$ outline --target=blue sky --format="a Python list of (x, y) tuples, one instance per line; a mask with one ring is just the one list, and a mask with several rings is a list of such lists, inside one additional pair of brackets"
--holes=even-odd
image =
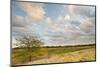
[(80, 44), (95, 43), (95, 7), (91, 6), (87, 6), (71, 5), (53, 4), (44, 3), (40, 3), (24, 2), (20, 2), (12, 1), (12, 6), (11, 4), (12, 10), (12, 35), (13, 41), (11, 42), (15, 43), (16, 42), (15, 38), (18, 37), (20, 37), (24, 35), (31, 35), (35, 36), (40, 37), (40, 38), (45, 44), (46, 45), (50, 46), (65, 45), (73, 45)]
[(52, 19), (56, 19), (54, 18), (57, 17), (61, 15), (64, 15), (65, 12), (63, 11), (64, 9), (63, 5), (57, 4), (45, 4), (45, 8), (44, 8), (46, 12), (46, 16), (48, 16), (52, 18)]

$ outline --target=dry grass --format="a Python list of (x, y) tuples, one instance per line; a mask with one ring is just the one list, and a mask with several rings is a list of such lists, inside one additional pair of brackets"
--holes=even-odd
[(32, 60), (30, 63), (28, 60), (28, 53), (30, 52), (27, 52), (23, 49), (14, 49), (12, 55), (12, 61), (13, 65), (17, 65), (21, 64), (22, 65), (27, 64), (25, 65), (30, 64), (41, 64), (56, 63), (70, 62), (74, 62), (87, 61), (92, 61), (96, 60), (95, 57), (95, 44), (93, 45), (88, 45), (76, 46), (72, 46), (58, 47), (43, 47), (40, 49), (36, 51), (31, 53), (32, 55)]
[(43, 64), (52, 63), (56, 63), (69, 62), (74, 62), (87, 61), (94, 61), (95, 59), (95, 49), (93, 48), (89, 48), (91, 49), (87, 49), (73, 52), (63, 54), (59, 55), (53, 55), (55, 56), (52, 55), (51, 57), (39, 60), (27, 63), (30, 64)]

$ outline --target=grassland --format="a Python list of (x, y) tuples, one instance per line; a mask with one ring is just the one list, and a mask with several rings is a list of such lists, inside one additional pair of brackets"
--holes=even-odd
[[(39, 48), (39, 50), (32, 52), (29, 52), (25, 51), (25, 48), (13, 48), (12, 53), (12, 64), (14, 65), (18, 65), (33, 64), (40, 64), (55, 63), (59, 63), (68, 62), (72, 62), (87, 61), (92, 61), (96, 60), (95, 57), (95, 44), (91, 44), (87, 45), (83, 45), (69, 46), (58, 46), (52, 47), (54, 46), (50, 47), (43, 47)], [(30, 62), (28, 59), (28, 55), (31, 53), (32, 57), (32, 61)]]

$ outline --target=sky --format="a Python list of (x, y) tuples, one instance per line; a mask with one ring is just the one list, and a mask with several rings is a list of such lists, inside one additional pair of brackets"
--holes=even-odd
[(64, 46), (69, 45), (86, 44), (90, 44), (95, 43), (95, 7), (93, 6), (89, 6), (75, 5), (61, 4), (47, 3), (43, 3), (25, 2), (20, 2), (12, 1), (12, 6), (11, 4), (12, 11), (12, 42), (13, 44), (12, 43), (12, 47), (15, 42), (16, 43), (15, 37), (20, 37), (24, 35), (30, 35), (39, 37), (45, 44), (47, 46)]

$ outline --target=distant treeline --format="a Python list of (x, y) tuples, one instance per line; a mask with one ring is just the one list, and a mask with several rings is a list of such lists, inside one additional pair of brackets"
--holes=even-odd
[[(54, 48), (57, 47), (55, 48), (67, 47), (78, 47), (91, 46), (95, 46), (97, 44), (86, 44), (82, 45), (78, 44), (79, 45), (72, 45), (62, 46), (41, 46), (42, 49), (43, 48)], [(13, 49), (20, 49), (21, 48), (22, 49), (22, 47), (17, 47)], [(40, 47), (34, 47), (36, 48), (40, 48)], [(24, 47), (23, 47), (24, 50), (26, 48)]]
[(72, 45), (62, 46), (42, 46), (45, 47), (49, 48), (50, 47), (50, 48), (53, 47), (51, 48), (55, 47), (53, 48), (58, 47), (56, 48), (63, 47), (78, 47), (89, 46), (95, 46), (95, 44), (87, 44), (83, 45)]

